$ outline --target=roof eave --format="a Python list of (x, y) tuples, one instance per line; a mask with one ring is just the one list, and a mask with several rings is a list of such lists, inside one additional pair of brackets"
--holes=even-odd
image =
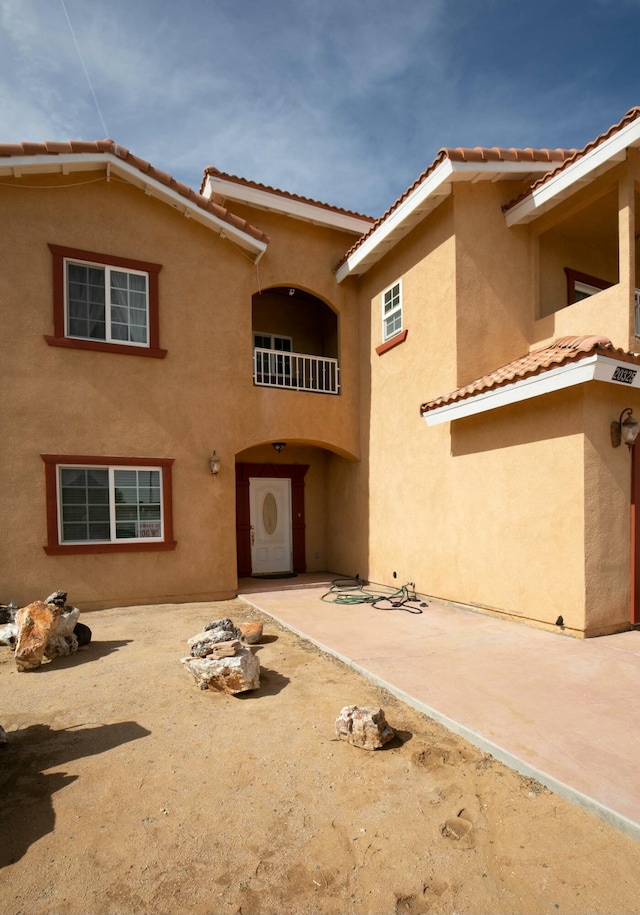
[(117, 175), (152, 196), (180, 211), (187, 218), (191, 218), (210, 229), (223, 238), (227, 238), (252, 255), (256, 264), (267, 250), (267, 242), (257, 239), (190, 200), (151, 176), (143, 172), (109, 152), (96, 153), (87, 153), (23, 156), (0, 158), (0, 175), (5, 174), (20, 177), (27, 174), (58, 173), (67, 175), (73, 172), (106, 170), (108, 176)]
[[(640, 364), (635, 363), (634, 368), (630, 368), (630, 362), (599, 354), (595, 354), (586, 358), (486, 391), (468, 397), (424, 412), (423, 416), (428, 426), (432, 426), (457, 420), (523, 401), (590, 381), (598, 381), (620, 385), (629, 388), (640, 389)], [(633, 379), (622, 381), (615, 377), (617, 368), (627, 369), (623, 376), (628, 379), (630, 372)]]
[(386, 253), (419, 222), (436, 208), (451, 192), (454, 181), (470, 181), (510, 179), (517, 180), (533, 173), (538, 175), (547, 173), (550, 169), (550, 162), (492, 161), (480, 162), (476, 161), (462, 162), (444, 158), (397, 206), (337, 269), (336, 278), (339, 283), (350, 276), (363, 274)]
[(363, 235), (371, 226), (372, 222), (370, 218), (339, 212), (321, 204), (297, 200), (264, 188), (256, 188), (249, 185), (230, 180), (220, 176), (207, 173), (203, 182), (202, 193), (208, 200), (213, 193), (225, 199), (244, 204), (264, 210), (276, 212), (318, 225), (339, 229), (357, 235)]
[(528, 223), (560, 202), (579, 188), (626, 159), (626, 148), (640, 146), (640, 119), (636, 119), (571, 164), (559, 169), (557, 174), (552, 176), (539, 187), (510, 208), (505, 214), (506, 225), (510, 226)]

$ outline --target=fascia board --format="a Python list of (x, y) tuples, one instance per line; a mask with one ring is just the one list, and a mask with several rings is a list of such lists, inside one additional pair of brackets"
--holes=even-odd
[(572, 164), (561, 170), (556, 176), (551, 178), (505, 214), (506, 224), (509, 226), (528, 221), (535, 216), (541, 207), (553, 202), (554, 198), (570, 189), (573, 185), (590, 178), (595, 170), (613, 166), (624, 159), (627, 147), (637, 145), (640, 141), (640, 119), (631, 123)]
[(336, 273), (336, 279), (338, 283), (354, 273), (365, 272), (361, 269), (369, 260), (372, 264), (382, 256), (381, 247), (386, 244), (385, 252), (394, 244), (393, 234), (414, 216), (415, 212), (430, 198), (443, 198), (451, 194), (451, 182), (458, 180), (482, 180), (534, 173), (545, 173), (549, 171), (549, 162), (490, 161), (484, 162), (460, 162), (445, 158), (424, 180), (377, 228), (340, 267)]
[(315, 224), (343, 230), (358, 235), (364, 234), (371, 226), (373, 220), (339, 213), (316, 204), (290, 199), (269, 191), (245, 186), (214, 176), (208, 175), (205, 182), (205, 189), (210, 197), (212, 192), (226, 199), (286, 215)]
[(121, 175), (130, 183), (141, 188), (216, 232), (220, 236), (229, 238), (241, 247), (254, 255), (256, 263), (267, 250), (267, 244), (253, 237), (198, 206), (167, 186), (110, 153), (88, 153), (86, 154), (70, 154), (12, 157), (0, 161), (0, 172), (6, 167), (20, 170), (23, 175), (27, 173), (59, 172), (67, 168), (72, 171), (90, 171), (108, 167), (111, 174)]
[[(431, 410), (423, 415), (428, 426), (433, 426), (489, 411), (504, 406), (520, 402), (549, 393), (594, 380), (640, 389), (640, 366), (609, 357), (594, 355), (583, 360), (534, 376)], [(633, 374), (632, 381), (621, 381), (614, 378), (617, 368), (630, 369)]]
[[(340, 267), (336, 273), (336, 279), (338, 283), (353, 273), (360, 264), (377, 251), (380, 246), (389, 241), (389, 237), (404, 223), (425, 200), (439, 191), (442, 196), (443, 187), (450, 179), (453, 172), (451, 160), (446, 159), (399, 205), (357, 249)], [(445, 195), (451, 192), (449, 187)]]
[(148, 190), (155, 196), (214, 231), (222, 237), (232, 240), (242, 248), (254, 254), (256, 263), (260, 259), (267, 249), (267, 244), (253, 237), (234, 226), (195, 204), (175, 191), (123, 161), (109, 155), (112, 171), (123, 173), (132, 183), (137, 184)]

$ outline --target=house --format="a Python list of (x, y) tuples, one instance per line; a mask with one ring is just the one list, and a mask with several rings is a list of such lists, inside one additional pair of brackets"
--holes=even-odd
[(5, 325), (3, 355), (2, 547), (0, 565), (3, 598), (23, 602), (63, 585), (82, 608), (230, 598), (244, 575), (330, 569), (387, 585), (410, 583), (426, 595), (584, 637), (611, 633), (640, 622), (636, 504), (640, 487), (639, 447), (611, 444), (640, 413), (640, 292), (636, 292), (640, 109), (635, 109), (582, 150), (446, 149), (378, 221), (208, 168), (198, 194), (113, 142), (0, 145), (0, 209), (7, 240), (0, 255), (0, 286)]

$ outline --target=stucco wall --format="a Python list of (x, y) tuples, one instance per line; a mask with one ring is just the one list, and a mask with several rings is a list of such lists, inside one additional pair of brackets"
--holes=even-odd
[[(11, 228), (12, 245), (0, 250), (0, 289), (4, 320), (2, 426), (8, 444), (0, 454), (2, 516), (14, 521), (3, 525), (0, 564), (1, 598), (21, 603), (65, 587), (71, 600), (85, 609), (110, 605), (231, 596), (236, 587), (234, 462), (236, 454), (262, 441), (289, 440), (318, 444), (354, 458), (359, 445), (355, 419), (358, 400), (357, 366), (351, 354), (356, 346), (358, 321), (352, 291), (337, 288), (332, 271), (338, 252), (352, 244), (352, 236), (276, 219), (265, 230), (279, 236), (257, 269), (239, 248), (139, 190), (115, 180), (74, 187), (78, 177), (40, 176), (32, 184), (66, 185), (49, 189), (1, 189), (0, 221)], [(174, 551), (155, 553), (47, 556), (43, 453), (173, 458)], [(160, 274), (160, 346), (169, 350), (165, 360), (47, 346), (43, 335), (52, 333), (52, 264), (48, 243), (163, 264)], [(303, 286), (330, 303), (339, 317), (344, 394), (338, 397), (256, 388), (252, 382), (251, 299), (260, 287), (273, 283)], [(324, 533), (311, 526), (310, 555), (323, 551)], [(220, 475), (212, 478), (207, 463), (214, 448), (221, 460)], [(311, 500), (314, 515), (322, 487), (312, 483)], [(320, 451), (311, 480), (324, 461)]]
[[(356, 539), (341, 538), (351, 575), (356, 569), (373, 581), (391, 586), (412, 582), (421, 593), (553, 627), (561, 616), (567, 633), (591, 635), (629, 625), (629, 479), (608, 442), (610, 414), (622, 392), (608, 387), (596, 412), (592, 388), (580, 387), (554, 393), (455, 422), (427, 428), (418, 406), (523, 354), (531, 346), (536, 317), (536, 239), (528, 227), (507, 230), (500, 206), (510, 189), (487, 184), (465, 186), (419, 225), (360, 281), (363, 338), (371, 343), (360, 359), (363, 373), (361, 424), (364, 453), (368, 451), (368, 462), (336, 468), (333, 477), (359, 527)], [(381, 292), (402, 277), (405, 341), (379, 357)], [(603, 320), (602, 333), (617, 327), (621, 303), (613, 298), (610, 311), (597, 312)], [(565, 321), (564, 334), (589, 332), (580, 322)]]

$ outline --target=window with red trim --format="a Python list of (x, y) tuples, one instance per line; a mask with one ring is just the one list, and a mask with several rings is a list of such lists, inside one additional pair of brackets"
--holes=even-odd
[(49, 244), (53, 260), (53, 287), (54, 335), (44, 337), (50, 345), (106, 351), (163, 358), (167, 351), (159, 348), (158, 275), (162, 267), (157, 264)]
[(173, 539), (171, 470), (173, 459), (160, 459), (55, 455), (41, 455), (45, 464), (48, 542), (45, 550), (49, 553), (161, 550), (171, 549), (176, 545)]

